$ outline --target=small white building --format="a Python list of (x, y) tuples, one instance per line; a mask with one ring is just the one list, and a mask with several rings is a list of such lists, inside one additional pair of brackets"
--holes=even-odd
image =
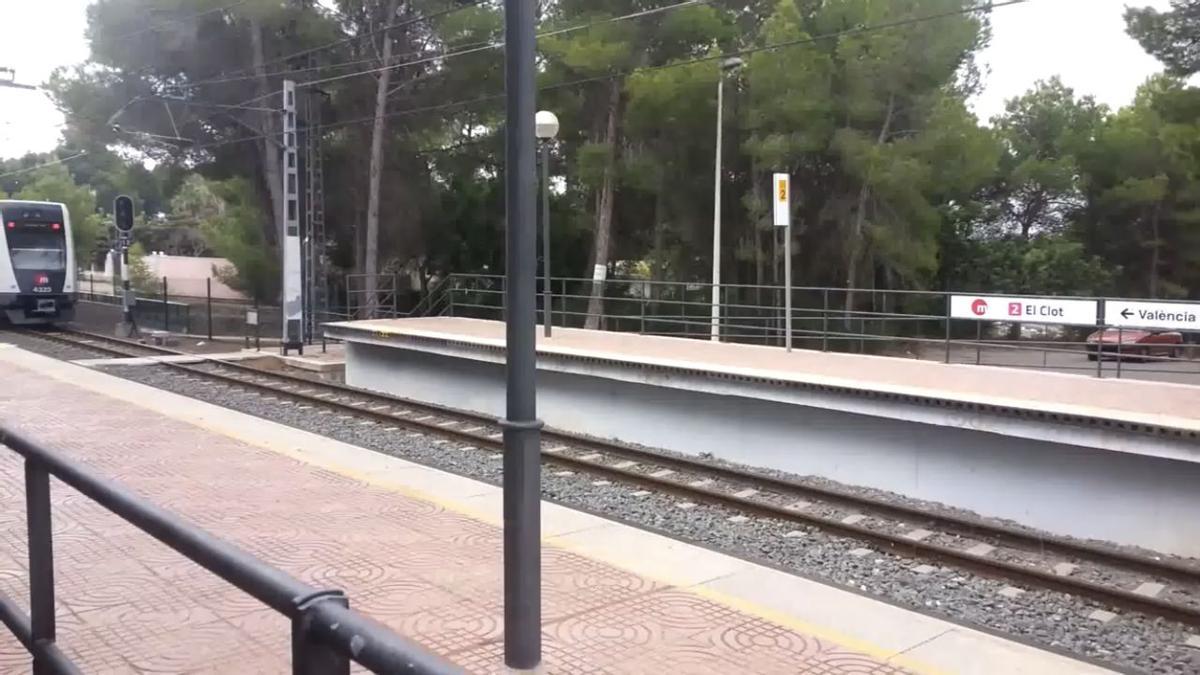
[[(215, 270), (233, 266), (227, 259), (215, 257), (191, 257), (167, 255), (160, 252), (147, 253), (144, 259), (146, 265), (152, 276), (160, 280), (165, 276), (168, 281), (168, 291), (171, 296), (202, 298), (206, 296), (206, 281), (211, 278), (212, 298), (224, 300), (245, 300), (246, 296), (222, 283), (216, 276)], [(107, 283), (110, 288), (113, 273), (111, 256), (106, 256), (104, 273), (96, 275), (97, 292), (101, 283)], [(84, 291), (89, 289), (85, 280), (81, 285)]]

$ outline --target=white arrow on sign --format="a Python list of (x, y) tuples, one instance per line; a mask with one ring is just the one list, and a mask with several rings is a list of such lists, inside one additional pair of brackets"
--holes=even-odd
[(1179, 303), (1107, 300), (1105, 310), (1105, 323), (1112, 326), (1194, 331), (1200, 331), (1200, 303)]

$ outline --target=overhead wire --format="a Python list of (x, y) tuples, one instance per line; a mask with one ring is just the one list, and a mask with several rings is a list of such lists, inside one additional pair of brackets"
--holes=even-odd
[[(416, 65), (502, 48), (506, 42), (489, 40), (469, 43), (460, 46), (454, 51), (431, 54), (418, 59), (326, 78), (298, 83), (298, 86), (309, 86)], [(601, 25), (645, 17), (697, 5), (709, 4), (715, 0), (685, 0), (674, 4), (635, 12), (615, 17), (609, 17), (558, 29), (549, 30), (536, 34), (538, 38), (552, 37), (579, 31)], [(296, 75), (317, 71), (376, 62), (379, 58), (369, 58), (275, 72), (267, 74), (272, 77)], [(217, 79), (204, 80), (179, 86), (176, 88), (192, 88), (201, 86), (257, 79), (261, 76), (255, 74)], [(401, 58), (423, 54), (420, 50), (400, 54), (393, 58)], [(472, 7), (482, 3), (477, 1)], [(244, 67), (234, 72), (244, 71)], [(423, 18), (436, 18), (427, 16)]]
[[(641, 67), (627, 71), (613, 72), (540, 87), (539, 92), (550, 91), (610, 80), (624, 76), (657, 71), (782, 49), (862, 34), (897, 28), (1026, 3), (1031, 0), (1003, 0), (983, 5), (870, 25), (862, 25), (830, 33), (735, 50), (652, 66)], [(385, 113), (383, 119), (444, 110), (503, 99), (505, 94), (494, 94), (469, 99)], [(375, 121), (375, 115), (314, 126), (312, 130), (321, 131)], [(199, 150), (265, 138), (268, 136), (261, 134), (198, 145), (192, 149)]]
[[(195, 13), (187, 16), (174, 19), (166, 19), (165, 23), (179, 24), (195, 20), (211, 14), (222, 13), (247, 4), (251, 0), (239, 0), (239, 1), (220, 7), (212, 8)], [(164, 26), (149, 26), (145, 28), (138, 29), (111, 39), (114, 42), (118, 42), (149, 32), (161, 30)]]
[[(496, 49), (503, 47), (505, 41), (482, 41), (469, 44), (457, 51), (431, 55), (420, 59), (393, 64), (383, 67), (321, 79), (297, 83), (297, 87), (308, 87), (357, 76), (428, 63)], [(709, 4), (714, 0), (684, 0), (674, 4), (635, 12), (615, 17), (609, 17), (562, 28), (548, 30), (538, 34), (539, 38), (553, 37), (571, 33), (601, 25), (642, 18), (688, 7)], [(226, 107), (236, 108), (281, 93), (281, 89), (265, 93)], [(220, 80), (225, 82), (259, 79), (259, 74), (243, 77)], [(195, 83), (187, 86), (198, 86), (203, 83)], [(217, 83), (217, 80), (209, 80), (209, 84)], [(287, 74), (301, 72), (290, 70)], [(370, 59), (366, 61), (374, 62), (378, 59)], [(280, 72), (271, 75), (278, 76)]]
[(86, 155), (88, 151), (84, 150), (75, 154), (29, 167), (11, 171), (0, 174), (0, 179), (6, 178), (12, 176), (22, 174), (39, 170), (43, 168), (65, 163)]
[[(453, 58), (504, 47), (506, 43), (501, 40), (484, 44), (480, 43), (451, 52), (436, 54), (416, 60), (386, 65), (376, 68), (299, 83), (296, 86), (311, 86), (371, 74), (442, 60)], [(559, 29), (544, 31), (536, 34), (537, 38), (553, 37), (611, 23), (636, 19), (708, 3), (714, 0), (684, 0), (674, 4), (639, 11), (615, 17), (610, 17)]]
[[(387, 31), (446, 16), (482, 5), (491, 0), (472, 0), (465, 4), (430, 13), (412, 17), (359, 34), (340, 39), (318, 46), (297, 51), (265, 61), (259, 66), (250, 65), (237, 68), (221, 77), (179, 85), (180, 90), (209, 85), (243, 81), (260, 77), (256, 73), (236, 77), (236, 73), (245, 73), (258, 67), (265, 67), (328, 50)], [(269, 76), (277, 76), (307, 72), (328, 68), (376, 61), (378, 59), (363, 59), (354, 62), (308, 67), (270, 73)]]

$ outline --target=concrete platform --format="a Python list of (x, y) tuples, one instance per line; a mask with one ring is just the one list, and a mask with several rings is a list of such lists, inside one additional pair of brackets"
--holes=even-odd
[(319, 344), (308, 345), (303, 356), (293, 354), (285, 356), (280, 354), (275, 354), (271, 357), (278, 363), (288, 367), (324, 375), (332, 375), (344, 372), (345, 362), (345, 347), (340, 343), (331, 343), (326, 345), (324, 352)]
[[(1115, 541), (1182, 555), (1200, 556), (1200, 493), (1200, 388), (1157, 382), (1101, 380), (1080, 376), (859, 355), (837, 354), (607, 332), (556, 328), (551, 339), (538, 335), (539, 417), (559, 429), (694, 454), (708, 453), (727, 460), (881, 489), (1012, 520), (1056, 533)], [(499, 416), (503, 415), (504, 326), (498, 322), (449, 317), (351, 322), (326, 325), (326, 333), (347, 342), (346, 384)]]
[[(501, 672), (500, 495), (497, 488), (6, 346), (0, 346), (0, 364), (7, 386), (0, 388), (0, 417), (77, 457), (139, 493), (313, 584), (346, 588), (352, 605), (476, 673)], [(1099, 673), (1096, 667), (562, 507), (544, 504), (545, 672), (552, 673), (922, 673)], [(286, 673), (288, 626), (284, 620), (56, 481), (52, 484), (61, 644), (89, 672)], [(27, 597), (23, 495), (19, 458), (0, 447), (0, 589), (23, 602)], [(0, 671), (28, 672), (27, 656), (10, 635), (0, 634)]]

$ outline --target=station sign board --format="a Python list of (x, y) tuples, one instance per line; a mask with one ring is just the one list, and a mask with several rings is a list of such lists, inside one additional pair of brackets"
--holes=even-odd
[(1200, 303), (1176, 303), (1122, 300), (1107, 300), (1105, 308), (1105, 322), (1108, 326), (1189, 331), (1200, 331)]
[(775, 173), (773, 177), (774, 188), (773, 193), (774, 213), (774, 225), (778, 227), (787, 227), (791, 225), (790, 186), (790, 175), (786, 173)]
[(1099, 317), (1099, 303), (1094, 300), (1084, 300), (998, 296), (953, 295), (951, 299), (951, 317), (961, 319), (1080, 325), (1097, 325)]

